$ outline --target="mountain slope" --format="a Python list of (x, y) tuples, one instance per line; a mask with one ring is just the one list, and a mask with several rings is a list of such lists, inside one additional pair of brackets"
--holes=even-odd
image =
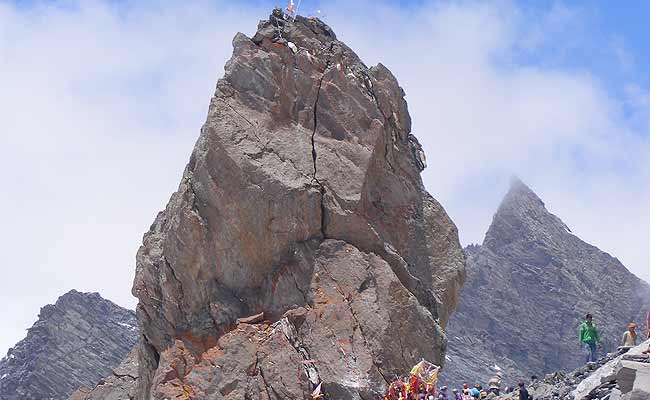
[(97, 293), (81, 293), (73, 290), (59, 298), (54, 305), (47, 305), (41, 309), (38, 321), (29, 329), (26, 337), (9, 350), (7, 356), (0, 361), (0, 398), (4, 400), (26, 400), (67, 399), (72, 392), (81, 386), (94, 387), (99, 380), (111, 372), (111, 368), (117, 366), (137, 342), (137, 333), (135, 313), (100, 297)]
[(69, 400), (132, 400), (136, 398), (138, 374), (137, 353), (137, 347), (135, 347), (126, 357), (118, 367), (114, 368), (109, 376), (102, 378), (94, 388), (82, 387), (78, 389), (70, 396)]
[(496, 372), (497, 367), (502, 368), (509, 382), (535, 374), (539, 376), (552, 371), (573, 369), (583, 362), (583, 355), (578, 345), (578, 328), (586, 313), (592, 313), (604, 339), (604, 351), (614, 351), (629, 321), (642, 322), (650, 304), (650, 287), (631, 273), (615, 258), (573, 235), (559, 218), (547, 211), (541, 199), (520, 180), (513, 178), (510, 189), (496, 213), (482, 245), (467, 247), (467, 280), (461, 294), (461, 302), (448, 327), (449, 345), (448, 362), (443, 375), (445, 380), (456, 384), (466, 381), (484, 382)]

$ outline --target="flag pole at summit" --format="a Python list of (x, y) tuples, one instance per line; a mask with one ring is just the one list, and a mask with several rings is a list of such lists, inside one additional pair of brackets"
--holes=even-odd
[(300, 8), (301, 2), (301, 0), (298, 0), (298, 2), (295, 13), (294, 12), (293, 20), (295, 23), (295, 20), (298, 14)]

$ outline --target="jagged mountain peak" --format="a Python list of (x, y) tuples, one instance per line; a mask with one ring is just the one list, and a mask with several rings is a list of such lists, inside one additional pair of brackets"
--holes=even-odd
[(58, 297), (55, 303), (46, 305), (42, 307), (39, 316), (39, 320), (44, 320), (52, 316), (58, 310), (63, 312), (74, 309), (87, 307), (91, 305), (105, 309), (108, 311), (112, 308), (119, 307), (109, 300), (102, 298), (100, 294), (96, 292), (81, 292), (73, 289), (68, 292)]
[(605, 351), (613, 351), (620, 342), (620, 336), (630, 322), (642, 323), (650, 306), (650, 287), (627, 270), (620, 261), (571, 233), (560, 219), (547, 210), (542, 200), (521, 180), (514, 178), (493, 219), (482, 246), (468, 246), (467, 281), (462, 293), (458, 311), (452, 318), (448, 329), (450, 362), (443, 374), (443, 379), (458, 384), (464, 379), (485, 381), (496, 372), (495, 364), (503, 371), (505, 378), (512, 381), (561, 369), (573, 369), (583, 362), (583, 355), (576, 345), (578, 328), (586, 313), (592, 313), (601, 331)]
[(513, 176), (510, 181), (510, 187), (499, 206), (485, 237), (483, 245), (497, 252), (503, 251), (505, 247), (515, 242), (536, 242), (543, 243), (547, 246), (555, 246), (569, 235), (570, 231), (562, 220), (547, 210), (545, 204), (537, 194), (518, 177)]
[(96, 301), (101, 301), (106, 302), (111, 300), (104, 299), (98, 292), (85, 292), (79, 291), (75, 289), (71, 289), (71, 290), (67, 292), (62, 295), (57, 299), (57, 303), (59, 302), (72, 301), (83, 299), (90, 299)]
[(527, 185), (517, 176), (513, 175), (510, 179), (509, 184), (509, 189), (503, 201), (506, 202), (511, 202), (517, 204), (532, 206), (539, 206), (544, 207), (544, 203), (531, 188)]
[(137, 323), (134, 312), (120, 307), (96, 293), (85, 293), (72, 290), (58, 298), (55, 304), (47, 305), (41, 308), (38, 319), (28, 330), (27, 336), (7, 352), (7, 356), (0, 360), (0, 396), (3, 400), (32, 399), (67, 399), (69, 394), (81, 386), (91, 387), (118, 365), (135, 344), (138, 338)]

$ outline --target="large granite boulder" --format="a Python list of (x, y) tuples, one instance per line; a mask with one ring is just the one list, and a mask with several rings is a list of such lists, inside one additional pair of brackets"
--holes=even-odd
[[(457, 302), (464, 277), (464, 255), (459, 244), (456, 228), (439, 203), (425, 191), (419, 174), (426, 164), (422, 150), (411, 129), (404, 93), (389, 70), (382, 65), (369, 68), (320, 20), (298, 16), (294, 21), (274, 18), (261, 22), (253, 39), (237, 33), (233, 41), (234, 51), (210, 105), (207, 119), (178, 189), (163, 212), (158, 215), (139, 250), (133, 293), (140, 299), (137, 311), (141, 333), (139, 398), (300, 398), (322, 380), (325, 391), (338, 399), (350, 399), (381, 391), (395, 374), (403, 373), (423, 356), (442, 364), (445, 345), (444, 327)], [(264, 313), (260, 324), (245, 324), (241, 318)]]
[(4, 400), (65, 400), (74, 391), (80, 387), (93, 387), (105, 376), (110, 373), (112, 368), (117, 366), (138, 341), (137, 323), (135, 313), (100, 297), (97, 293), (82, 293), (73, 290), (59, 298), (54, 305), (48, 305), (42, 308), (37, 322), (29, 329), (26, 338), (9, 350), (7, 356), (0, 360), (0, 398)]
[(484, 383), (500, 369), (504, 377), (504, 384), (514, 385), (520, 379), (528, 381), (532, 375), (542, 376), (553, 371), (572, 370), (583, 364), (585, 357), (578, 340), (579, 326), (587, 313), (591, 312), (604, 340), (601, 354), (615, 351), (629, 322), (645, 322), (645, 312), (650, 309), (650, 286), (628, 271), (619, 260), (580, 239), (571, 232), (564, 222), (548, 211), (540, 198), (518, 178), (513, 178), (510, 190), (503, 200), (481, 246), (474, 245), (467, 248), (467, 281), (462, 291), (460, 304), (448, 327), (449, 345), (448, 362), (442, 374), (443, 382), (457, 385), (467, 381)]

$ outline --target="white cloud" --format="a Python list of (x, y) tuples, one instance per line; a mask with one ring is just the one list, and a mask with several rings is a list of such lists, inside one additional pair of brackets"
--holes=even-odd
[(0, 333), (0, 348), (7, 348), (24, 336), (24, 330), (35, 320), (38, 309), (72, 288), (85, 291), (97, 291), (122, 305), (132, 307), (136, 304), (130, 293), (136, 251), (144, 233), (176, 187), (206, 114), (216, 80), (231, 52), (230, 42), (236, 30), (253, 31), (261, 11), (218, 8), (219, 3), (167, 4), (154, 6), (141, 1), (125, 9), (99, 1), (43, 3), (32, 9), (18, 9), (0, 2), (0, 149), (0, 180), (5, 186), (0, 204), (5, 213), (0, 233), (2, 276), (0, 280), (0, 315), (4, 316)]
[[(413, 128), (426, 150), (429, 162), (424, 178), (429, 189), (443, 204), (459, 227), (463, 243), (480, 242), (506, 189), (510, 173), (519, 174), (545, 201), (549, 209), (564, 219), (579, 236), (618, 257), (635, 273), (650, 281), (650, 266), (642, 254), (650, 220), (650, 123), (647, 91), (628, 84), (627, 98), (620, 99), (607, 92), (601, 79), (586, 69), (561, 68), (563, 56), (550, 51), (567, 52), (584, 42), (588, 23), (572, 10), (556, 7), (534, 19), (508, 2), (478, 3), (467, 2), (460, 5), (447, 3), (427, 9), (394, 11), (392, 24), (400, 27), (395, 35), (388, 28), (367, 36), (368, 26), (347, 24), (343, 18), (332, 23), (341, 38), (354, 48), (370, 63), (383, 62), (394, 72), (406, 90), (413, 121)], [(517, 62), (523, 49), (529, 52), (542, 51), (538, 58), (522, 57), (526, 62)], [(366, 14), (368, 21), (380, 20), (371, 13)]]
[[(203, 121), (214, 86), (231, 51), (230, 41), (236, 31), (252, 33), (258, 20), (267, 14), (268, 8), (203, 1), (177, 3), (69, 1), (18, 9), (0, 1), (0, 149), (0, 178), (5, 186), (0, 206), (6, 213), (0, 236), (0, 312), (4, 322), (0, 330), (0, 348), (7, 348), (23, 336), (39, 308), (71, 288), (99, 292), (124, 306), (135, 305), (130, 293), (135, 253), (144, 233), (175, 188)], [(509, 3), (442, 3), (399, 9), (369, 1), (330, 3), (324, 11), (336, 33), (372, 65), (381, 61), (393, 71), (407, 92), (415, 132), (427, 150), (429, 166), (424, 175), (425, 182), (459, 226), (463, 243), (480, 242), (512, 172), (519, 174), (578, 235), (617, 256), (632, 270), (650, 280), (649, 265), (641, 252), (648, 239), (650, 192), (650, 145), (647, 138), (648, 95), (644, 89), (628, 82), (628, 98), (618, 99), (606, 92), (588, 70), (577, 71), (554, 67), (558, 59), (518, 64), (518, 54), (552, 48), (553, 39), (568, 35), (562, 21), (580, 19), (568, 9), (555, 9), (535, 20)], [(566, 38), (576, 47), (580, 37)], [(568, 31), (574, 36), (584, 33), (582, 29)], [(305, 0), (304, 13), (313, 12)]]

